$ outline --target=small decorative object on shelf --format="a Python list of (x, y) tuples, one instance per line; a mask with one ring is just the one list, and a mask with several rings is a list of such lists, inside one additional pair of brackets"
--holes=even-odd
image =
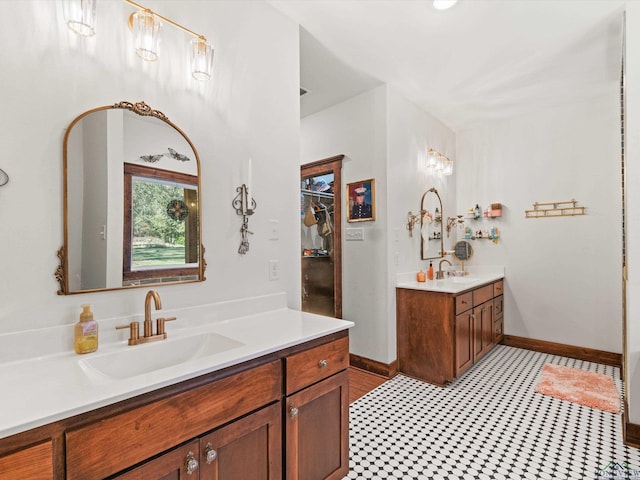
[(237, 187), (236, 191), (238, 192), (237, 196), (233, 199), (232, 205), (238, 215), (242, 216), (242, 225), (240, 230), (242, 237), (241, 243), (238, 250), (238, 253), (243, 255), (247, 253), (249, 249), (248, 234), (252, 234), (254, 233), (248, 230), (248, 222), (249, 218), (255, 211), (257, 205), (254, 199), (250, 197), (249, 190), (244, 182), (241, 186)]
[(525, 217), (528, 218), (555, 217), (564, 216), (574, 216), (585, 215), (585, 206), (577, 206), (577, 200), (573, 199), (569, 201), (550, 202), (544, 203), (535, 202), (532, 210), (525, 210)]

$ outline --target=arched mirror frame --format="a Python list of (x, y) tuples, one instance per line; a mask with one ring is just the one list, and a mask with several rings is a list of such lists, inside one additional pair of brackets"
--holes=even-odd
[[(421, 227), (420, 231), (421, 243), (421, 260), (431, 260), (444, 257), (444, 240), (442, 220), (444, 218), (443, 213), (442, 201), (436, 188), (432, 187), (423, 194), (421, 198), (420, 211), (420, 219)], [(423, 226), (427, 215), (427, 210), (425, 207), (425, 199), (429, 193), (433, 193), (437, 198), (439, 206), (439, 220), (435, 217), (433, 222), (439, 222), (439, 236), (440, 246), (439, 255), (430, 257), (426, 256), (429, 249), (425, 247), (425, 242), (429, 242), (430, 238), (424, 238)]]
[(206, 262), (204, 257), (205, 251), (201, 238), (202, 227), (201, 200), (199, 200), (196, 212), (197, 216), (197, 226), (198, 264), (195, 268), (197, 275), (196, 279), (168, 281), (92, 289), (69, 290), (69, 260), (68, 256), (69, 234), (68, 230), (69, 222), (68, 176), (68, 146), (69, 136), (75, 125), (85, 117), (98, 111), (114, 109), (125, 109), (141, 116), (154, 117), (167, 124), (180, 134), (192, 149), (195, 159), (197, 170), (197, 184), (198, 198), (201, 199), (201, 182), (200, 159), (196, 148), (187, 135), (163, 113), (150, 107), (144, 102), (135, 102), (122, 101), (111, 105), (97, 107), (82, 113), (73, 120), (66, 129), (63, 142), (63, 218), (64, 228), (63, 245), (57, 253), (60, 263), (55, 272), (55, 277), (59, 284), (58, 295), (66, 295), (146, 287), (162, 285), (167, 285), (200, 282), (205, 281)]

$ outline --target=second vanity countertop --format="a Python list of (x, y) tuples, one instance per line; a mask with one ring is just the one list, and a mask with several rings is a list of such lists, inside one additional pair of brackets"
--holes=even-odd
[[(72, 351), (20, 360), (0, 363), (0, 384), (4, 385), (0, 404), (0, 439), (43, 425), (89, 411), (170, 385), (250, 360), (352, 327), (353, 322), (311, 314), (285, 308), (202, 324), (168, 330), (168, 338), (164, 341), (128, 347), (126, 340), (101, 344), (97, 352), (78, 356)], [(224, 337), (224, 348), (217, 352), (201, 353), (195, 358), (162, 367), (162, 358), (152, 355), (154, 361), (160, 362), (157, 369), (150, 365), (149, 371), (133, 376), (106, 375), (90, 366), (102, 361), (109, 362), (114, 352), (127, 353), (136, 349), (151, 349), (160, 344), (169, 344), (199, 337), (213, 337)], [(154, 319), (160, 314), (166, 312), (154, 312)]]
[(415, 273), (398, 275), (396, 288), (403, 288), (428, 291), (457, 294), (504, 278), (504, 267), (477, 267), (475, 268), (469, 268), (469, 275), (460, 277), (448, 277), (438, 280), (427, 280), (424, 282), (417, 282)]

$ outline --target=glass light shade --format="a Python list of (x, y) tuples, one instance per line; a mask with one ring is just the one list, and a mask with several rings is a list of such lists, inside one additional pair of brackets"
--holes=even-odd
[(435, 169), (437, 172), (441, 172), (444, 170), (445, 160), (444, 162), (445, 157), (444, 157), (440, 154), (438, 154), (436, 163), (435, 168)]
[(457, 3), (457, 0), (433, 0), (433, 5), (435, 9), (440, 10), (445, 10), (450, 8)]
[(132, 26), (134, 37), (134, 41), (136, 52), (141, 58), (147, 61), (156, 61), (159, 55), (160, 32), (162, 25), (161, 21), (151, 13), (142, 10), (132, 14)]
[(453, 171), (453, 162), (450, 158), (444, 157), (445, 162), (444, 163), (444, 167), (442, 171), (442, 174), (448, 176), (448, 175), (452, 175)]
[(437, 164), (437, 152), (430, 148), (428, 151), (426, 160), (426, 164), (427, 168), (435, 168)]
[(66, 0), (64, 4), (66, 23), (69, 29), (78, 34), (84, 36), (91, 36), (95, 35), (96, 16), (96, 0)]
[(205, 40), (201, 38), (197, 38), (190, 41), (190, 61), (192, 74), (194, 78), (200, 81), (205, 81), (211, 78), (213, 67), (213, 56), (214, 52), (210, 44)]

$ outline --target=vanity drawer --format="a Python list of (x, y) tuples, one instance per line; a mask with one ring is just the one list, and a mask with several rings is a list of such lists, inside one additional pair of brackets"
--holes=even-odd
[(498, 318), (500, 319), (494, 320), (493, 325), (493, 341), (494, 343), (498, 343), (502, 341), (503, 337), (503, 317)]
[(473, 306), (473, 292), (468, 292), (461, 295), (455, 296), (456, 306), (456, 315), (464, 312), (469, 309)]
[(493, 298), (494, 294), (493, 284), (481, 287), (473, 291), (473, 303), (475, 307)]
[(287, 395), (297, 391), (349, 367), (349, 341), (348, 336), (323, 345), (290, 356), (285, 359), (286, 365), (286, 391)]
[(498, 280), (500, 281), (496, 281), (493, 285), (493, 296), (496, 297), (503, 294), (503, 280)]

